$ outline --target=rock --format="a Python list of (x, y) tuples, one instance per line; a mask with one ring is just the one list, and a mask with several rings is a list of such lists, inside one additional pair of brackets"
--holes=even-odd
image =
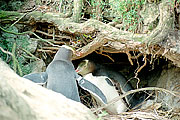
[[(179, 88), (180, 82), (180, 68), (170, 67), (168, 69), (164, 69), (161, 74), (160, 78), (158, 79), (157, 84), (156, 86), (159, 87), (164, 88), (168, 90), (179, 92), (180, 92), (180, 86)], [(180, 107), (180, 98), (178, 97), (176, 97), (170, 94), (165, 93), (161, 93), (161, 91), (158, 95), (158, 102), (162, 102), (163, 103), (165, 108), (170, 109), (179, 109)]]
[(38, 43), (38, 39), (32, 38), (30, 38), (29, 41), (29, 45), (27, 47), (29, 50), (29, 52), (34, 53), (36, 50)]
[[(5, 116), (5, 114), (1, 113), (0, 116), (1, 120), (12, 120), (12, 118), (14, 118), (13, 120), (30, 120), (28, 119), (35, 120), (96, 120), (95, 116), (89, 109), (79, 102), (76, 102), (72, 100), (66, 98), (66, 97), (59, 93), (57, 93), (42, 87), (26, 79), (19, 76), (12, 70), (0, 59), (0, 100), (0, 109), (3, 109), (3, 112), (8, 112), (6, 113), (12, 116)], [(6, 104), (2, 104), (4, 106), (1, 106), (2, 100)]]
[(34, 73), (41, 72), (45, 71), (46, 67), (46, 65), (42, 59), (35, 61), (28, 64), (23, 67), (27, 70), (29, 71), (27, 72), (23, 71), (26, 73), (24, 74)]
[(1, 120), (19, 120), (19, 118), (17, 114), (16, 115), (15, 111), (12, 110), (10, 106), (8, 106), (4, 101), (3, 103), (1, 97), (0, 99), (0, 111), (4, 111), (2, 112), (0, 112), (0, 116)]
[(46, 66), (45, 62), (41, 59), (36, 61), (30, 64), (32, 64), (32, 73), (40, 72), (45, 71), (46, 67)]

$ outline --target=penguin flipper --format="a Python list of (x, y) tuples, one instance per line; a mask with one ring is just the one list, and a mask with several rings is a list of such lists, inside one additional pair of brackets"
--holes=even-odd
[(86, 90), (95, 96), (100, 100), (103, 102), (101, 103), (107, 104), (107, 100), (105, 96), (101, 90), (95, 85), (82, 77), (78, 75), (78, 78), (76, 79), (78, 82), (79, 86), (85, 90)]
[(23, 78), (25, 78), (32, 81), (32, 82), (42, 85), (46, 84), (48, 76), (49, 75), (45, 72), (41, 72), (37, 73), (31, 73), (23, 76)]

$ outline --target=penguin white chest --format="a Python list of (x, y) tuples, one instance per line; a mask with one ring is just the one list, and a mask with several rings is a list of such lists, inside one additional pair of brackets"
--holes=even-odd
[[(92, 83), (98, 87), (103, 93), (106, 97), (108, 103), (109, 102), (120, 95), (118, 93), (114, 86), (110, 84), (111, 82), (108, 77), (104, 76), (93, 76), (92, 73), (90, 73), (86, 75), (85, 74), (84, 78)], [(127, 109), (126, 105), (122, 99), (121, 99), (115, 103), (111, 105), (106, 108), (109, 113), (111, 113), (115, 114), (123, 112), (127, 110)], [(101, 105), (103, 104), (97, 97), (93, 95), (97, 102)]]

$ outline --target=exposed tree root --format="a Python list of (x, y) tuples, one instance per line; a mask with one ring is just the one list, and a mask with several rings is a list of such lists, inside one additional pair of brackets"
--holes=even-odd
[[(159, 22), (156, 28), (149, 34), (136, 34), (129, 32), (120, 30), (114, 27), (104, 23), (97, 20), (89, 19), (88, 21), (81, 23), (77, 23), (73, 22), (70, 18), (61, 18), (61, 16), (55, 13), (43, 13), (36, 11), (34, 11), (24, 16), (24, 19), (18, 19), (19, 22), (25, 22), (22, 20), (28, 20), (29, 25), (34, 25), (37, 23), (48, 23), (53, 24), (57, 29), (58, 27), (59, 32), (67, 34), (74, 36), (88, 35), (95, 34), (95, 37), (90, 41), (88, 41), (88, 44), (83, 45), (77, 50), (80, 54), (74, 55), (73, 59), (78, 59), (82, 58), (91, 53), (101, 47), (101, 52), (114, 53), (121, 53), (119, 52), (127, 53), (130, 63), (133, 64), (127, 51), (137, 51), (146, 54), (158, 54), (164, 56), (170, 60), (172, 60), (175, 65), (180, 66), (180, 58), (176, 56), (180, 56), (180, 50), (179, 52), (180, 44), (178, 40), (168, 36), (176, 36), (168, 33), (173, 30), (174, 20), (173, 7), (169, 4), (168, 0), (164, 0), (159, 6), (160, 15), (159, 18)], [(24, 14), (16, 14), (12, 11), (13, 16), (8, 12), (7, 17), (8, 15), (12, 18), (10, 19), (15, 21), (18, 16), (20, 17)], [(169, 48), (168, 48), (166, 44), (169, 37), (171, 43), (178, 42)], [(36, 31), (48, 36), (54, 36), (37, 30)], [(56, 46), (52, 43), (48, 41), (49, 45)], [(57, 36), (62, 36), (56, 34), (53, 38)], [(1, 20), (2, 23), (5, 20)], [(176, 37), (178, 35), (178, 31), (177, 33)], [(160, 48), (160, 50), (155, 48)], [(60, 42), (64, 42), (63, 40)], [(45, 39), (40, 39), (43, 40)]]

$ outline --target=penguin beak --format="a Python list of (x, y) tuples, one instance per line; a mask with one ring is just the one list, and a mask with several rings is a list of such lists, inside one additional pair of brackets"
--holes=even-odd
[(77, 69), (75, 70), (78, 74), (80, 70)]

